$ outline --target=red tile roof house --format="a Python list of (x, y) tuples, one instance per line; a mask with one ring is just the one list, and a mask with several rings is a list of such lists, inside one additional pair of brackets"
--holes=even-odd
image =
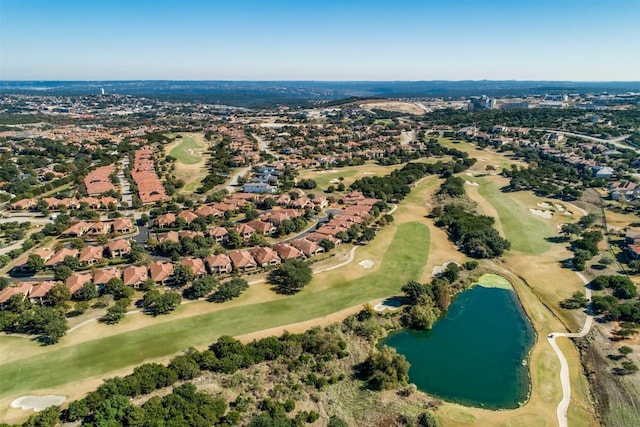
[(108, 196), (109, 197), (104, 197), (100, 199), (100, 203), (102, 208), (107, 209), (112, 205), (117, 206), (118, 204), (118, 199)]
[(35, 284), (29, 293), (28, 298), (33, 303), (37, 303), (42, 305), (48, 301), (48, 296), (49, 292), (53, 286), (55, 286), (57, 282), (53, 281), (42, 281), (42, 282)]
[(228, 230), (223, 227), (216, 226), (216, 227), (207, 228), (206, 231), (206, 236), (214, 238), (217, 243), (222, 243), (228, 240), (228, 234), (229, 234)]
[(297, 239), (290, 242), (292, 246), (293, 246), (301, 251), (308, 257), (314, 256), (320, 253), (324, 252), (324, 249), (317, 244), (306, 239), (302, 238), (303, 239)]
[(190, 258), (184, 258), (180, 260), (180, 264), (184, 266), (189, 267), (194, 274), (198, 277), (202, 276), (207, 274), (207, 272), (202, 259), (189, 257)]
[(157, 217), (154, 221), (154, 224), (159, 227), (162, 228), (166, 227), (170, 227), (175, 224), (176, 217), (175, 214), (171, 213), (167, 213)]
[(294, 247), (287, 243), (279, 243), (272, 246), (273, 249), (278, 255), (281, 260), (298, 259), (304, 259), (305, 255), (298, 249)]
[(230, 258), (225, 254), (220, 254), (216, 255), (211, 255), (204, 259), (210, 271), (213, 274), (226, 274), (231, 273), (232, 269), (232, 263)]
[(272, 248), (266, 247), (254, 247), (250, 252), (256, 262), (259, 266), (264, 268), (280, 264), (281, 261), (278, 255)]
[(241, 237), (245, 242), (249, 240), (255, 231), (255, 229), (247, 224), (238, 224), (235, 228)]
[(106, 235), (111, 231), (111, 223), (103, 222), (95, 222), (90, 225), (88, 229), (86, 234), (91, 236)]
[(107, 284), (110, 279), (115, 278), (121, 278), (122, 274), (122, 270), (115, 268), (110, 268), (108, 269), (103, 269), (96, 272), (93, 279), (94, 284), (100, 288)]
[(187, 224), (189, 224), (199, 217), (194, 212), (188, 211), (183, 211), (178, 214), (178, 218), (180, 218), (184, 219)]
[(78, 258), (81, 265), (92, 265), (100, 263), (102, 261), (104, 248), (103, 246), (86, 246), (81, 250)]
[(72, 295), (78, 291), (87, 283), (91, 282), (92, 278), (91, 273), (74, 273), (66, 280), (65, 284), (68, 289)]
[(74, 249), (63, 248), (58, 251), (50, 258), (45, 262), (45, 266), (50, 267), (55, 267), (63, 263), (65, 257), (69, 256), (72, 257), (77, 257), (78, 253), (78, 250)]
[(174, 266), (171, 262), (156, 261), (149, 266), (149, 270), (150, 276), (156, 284), (163, 285), (167, 285), (172, 281), (172, 277), (174, 270)]
[(248, 221), (247, 225), (254, 229), (256, 231), (265, 235), (269, 235), (277, 232), (277, 228), (271, 223), (258, 220)]
[(132, 233), (134, 230), (133, 221), (129, 218), (120, 218), (113, 221), (113, 233), (124, 234)]
[[(20, 259), (16, 261), (16, 263), (13, 268), (13, 272), (31, 272), (31, 268), (27, 264), (29, 258), (29, 254), (24, 254)], [(49, 260), (54, 254), (54, 251), (48, 248), (40, 248), (31, 252), (31, 254), (37, 255), (41, 257), (45, 262)]]
[(627, 246), (627, 250), (630, 256), (634, 259), (640, 259), (640, 245), (636, 244), (630, 244)]
[(326, 239), (334, 243), (336, 245), (334, 246), (339, 246), (342, 242), (342, 240), (332, 235), (327, 235), (319, 233), (313, 233), (306, 236), (305, 237), (306, 239), (312, 242), (319, 244), (322, 240)]
[(85, 185), (87, 190), (87, 194), (92, 195), (98, 195), (115, 189), (108, 176), (115, 172), (115, 165), (112, 165), (100, 167), (89, 173), (85, 178)]
[(147, 266), (129, 266), (123, 270), (122, 280), (125, 286), (131, 286), (135, 288), (139, 288), (142, 284), (148, 277)]
[(90, 225), (92, 224), (84, 221), (81, 221), (75, 224), (74, 224), (67, 229), (61, 233), (61, 236), (70, 237), (79, 237), (83, 235), (88, 232)]
[(15, 210), (27, 210), (32, 208), (36, 206), (37, 202), (38, 201), (34, 198), (32, 199), (23, 199), (13, 203), (10, 205), (10, 209)]
[(123, 239), (111, 241), (105, 245), (106, 249), (110, 255), (111, 258), (123, 257), (131, 252), (131, 244), (129, 240)]
[(81, 204), (86, 203), (90, 209), (99, 209), (100, 207), (100, 200), (94, 197), (84, 197), (77, 201)]
[(178, 232), (174, 231), (168, 231), (170, 232), (163, 233), (159, 233), (158, 236), (158, 242), (161, 243), (167, 241), (177, 243), (179, 243), (179, 236)]
[(24, 299), (31, 290), (34, 284), (30, 283), (23, 283), (18, 286), (12, 287), (8, 287), (0, 291), (0, 307), (3, 307), (10, 298), (15, 295), (22, 295)]
[(239, 251), (233, 251), (229, 253), (229, 257), (231, 260), (234, 270), (241, 271), (245, 271), (252, 270), (257, 268), (257, 264), (251, 255), (248, 250), (241, 250)]
[(204, 237), (204, 233), (200, 231), (186, 230), (182, 230), (178, 232), (178, 234), (179, 238), (183, 238), (188, 237), (192, 239), (193, 239), (198, 236), (200, 236)]
[(199, 217), (205, 217), (212, 216), (218, 218), (223, 216), (223, 212), (210, 205), (204, 205), (199, 207), (195, 210), (195, 214)]

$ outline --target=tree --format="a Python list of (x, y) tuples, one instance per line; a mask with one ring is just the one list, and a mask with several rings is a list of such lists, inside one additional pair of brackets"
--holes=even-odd
[(113, 306), (108, 308), (106, 313), (100, 320), (105, 323), (110, 324), (115, 324), (119, 322), (126, 314), (129, 301), (125, 299), (122, 299), (115, 302)]
[(631, 270), (636, 274), (640, 274), (640, 260), (632, 260), (628, 265)]
[(420, 330), (428, 330), (432, 328), (433, 324), (438, 318), (440, 314), (440, 310), (434, 305), (433, 301), (427, 294), (420, 296), (416, 304), (410, 306), (406, 309), (405, 320), (409, 327)]
[(299, 260), (287, 260), (271, 272), (269, 275), (268, 281), (274, 285), (278, 293), (287, 294), (294, 294), (298, 292), (312, 280), (312, 270), (306, 262)]
[(221, 284), (217, 291), (208, 299), (214, 302), (221, 303), (232, 299), (237, 297), (249, 287), (248, 283), (246, 280), (239, 278), (234, 278), (222, 284)]
[(47, 307), (43, 307), (39, 309), (40, 321), (42, 325), (40, 340), (48, 344), (52, 344), (56, 343), (65, 335), (68, 330), (68, 326), (64, 314), (57, 310)]
[(57, 283), (59, 284), (54, 285), (49, 292), (49, 299), (51, 303), (55, 306), (68, 302), (71, 298), (71, 294), (69, 289), (62, 283)]
[(155, 302), (151, 307), (151, 310), (154, 315), (167, 314), (171, 312), (177, 308), (180, 304), (182, 298), (179, 293), (169, 291), (157, 298)]
[(183, 294), (186, 298), (192, 299), (196, 299), (201, 298), (207, 295), (213, 291), (219, 284), (219, 283), (216, 277), (211, 275), (206, 275), (193, 281), (191, 286), (184, 291)]
[(91, 282), (87, 282), (89, 283), (84, 284), (82, 288), (80, 289), (73, 295), (76, 300), (81, 301), (88, 301), (95, 298), (99, 296), (98, 290), (95, 284)]
[(584, 229), (588, 228), (596, 222), (597, 218), (598, 217), (594, 214), (588, 214), (584, 216), (577, 222)]
[(566, 224), (562, 224), (560, 232), (568, 238), (572, 236), (578, 236), (582, 231), (582, 229), (580, 225), (576, 223), (568, 223)]
[(619, 350), (620, 354), (625, 357), (632, 353), (633, 353), (633, 349), (631, 347), (627, 346), (623, 346), (619, 348)]
[(174, 269), (173, 275), (175, 283), (179, 286), (183, 286), (188, 283), (195, 279), (195, 275), (190, 267), (181, 264), (177, 264)]
[(36, 254), (30, 254), (28, 258), (27, 265), (32, 271), (37, 272), (44, 270), (45, 265), (45, 261), (42, 258), (42, 257)]
[(337, 416), (333, 415), (332, 415), (329, 420), (327, 427), (348, 427), (348, 426), (347, 422)]
[(397, 354), (395, 350), (387, 346), (383, 346), (380, 350), (374, 350), (363, 364), (362, 369), (366, 381), (367, 387), (376, 390), (382, 390), (395, 388), (401, 386), (406, 385), (408, 378), (409, 365), (404, 356)]
[(56, 267), (54, 271), (54, 277), (57, 281), (61, 281), (63, 282), (67, 280), (73, 273), (72, 269), (66, 265), (61, 265), (57, 267)]

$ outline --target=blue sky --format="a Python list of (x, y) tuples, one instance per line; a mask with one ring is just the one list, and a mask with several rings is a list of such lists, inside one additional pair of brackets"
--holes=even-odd
[(251, 0), (0, 0), (0, 80), (111, 80), (134, 79), (229, 80), (468, 80), (494, 79), (603, 81), (614, 80), (640, 80), (640, 0)]

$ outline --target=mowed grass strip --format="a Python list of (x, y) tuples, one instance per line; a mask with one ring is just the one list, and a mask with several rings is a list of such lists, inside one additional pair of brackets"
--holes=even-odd
[(501, 192), (497, 184), (488, 179), (482, 178), (476, 179), (480, 184), (478, 191), (489, 203), (493, 205), (498, 213), (500, 222), (506, 238), (510, 241), (512, 250), (530, 254), (540, 254), (550, 249), (551, 244), (544, 239), (553, 235), (550, 225), (546, 224), (531, 214), (528, 207), (523, 206), (515, 201), (509, 194)]
[(201, 156), (189, 150), (201, 150), (205, 148), (198, 143), (194, 137), (186, 134), (182, 134), (181, 142), (177, 146), (172, 149), (169, 154), (174, 157), (180, 162), (184, 164), (194, 164), (198, 163), (202, 160)]
[[(162, 359), (193, 346), (202, 347), (214, 342), (220, 335), (238, 335), (317, 318), (377, 298), (381, 298), (400, 292), (400, 288), (408, 281), (418, 279), (421, 275), (428, 258), (429, 230), (424, 224), (413, 222), (399, 225), (393, 240), (387, 249), (380, 269), (358, 279), (348, 282), (337, 277), (330, 287), (319, 291), (314, 291), (314, 284), (324, 280), (323, 273), (315, 276), (311, 285), (295, 296), (257, 304), (240, 306), (205, 314), (162, 323), (133, 331), (61, 348), (52, 347), (48, 352), (0, 365), (0, 398), (19, 395), (35, 390), (52, 387), (94, 377), (107, 376), (111, 372), (138, 365), (147, 361)], [(344, 268), (360, 268), (351, 264)]]

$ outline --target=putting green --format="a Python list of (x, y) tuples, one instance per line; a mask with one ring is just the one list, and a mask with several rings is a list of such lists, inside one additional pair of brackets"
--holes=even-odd
[(187, 134), (182, 134), (181, 142), (168, 153), (180, 162), (184, 164), (195, 164), (200, 162), (202, 158), (198, 151), (204, 149), (203, 145), (199, 144), (194, 137)]
[[(66, 347), (52, 348), (47, 352), (0, 365), (0, 398), (22, 395), (34, 390), (53, 387), (93, 377), (107, 376), (112, 372), (143, 363), (168, 357), (192, 346), (201, 347), (213, 342), (221, 335), (238, 335), (317, 318), (378, 298), (384, 297), (400, 292), (401, 287), (409, 280), (418, 280), (427, 261), (429, 244), (429, 230), (423, 223), (412, 222), (399, 225), (391, 243), (386, 249), (381, 268), (350, 282), (336, 276), (328, 288), (325, 282), (323, 289), (316, 291), (314, 285), (324, 279), (323, 274), (316, 275), (311, 284), (298, 294), (287, 298), (250, 305), (246, 305), (156, 324), (151, 326)], [(177, 310), (189, 310), (189, 305), (183, 305)]]
[(489, 274), (489, 273), (481, 276), (477, 281), (477, 285), (487, 288), (495, 288), (509, 290), (513, 290), (512, 284), (505, 278), (501, 276), (494, 274)]

